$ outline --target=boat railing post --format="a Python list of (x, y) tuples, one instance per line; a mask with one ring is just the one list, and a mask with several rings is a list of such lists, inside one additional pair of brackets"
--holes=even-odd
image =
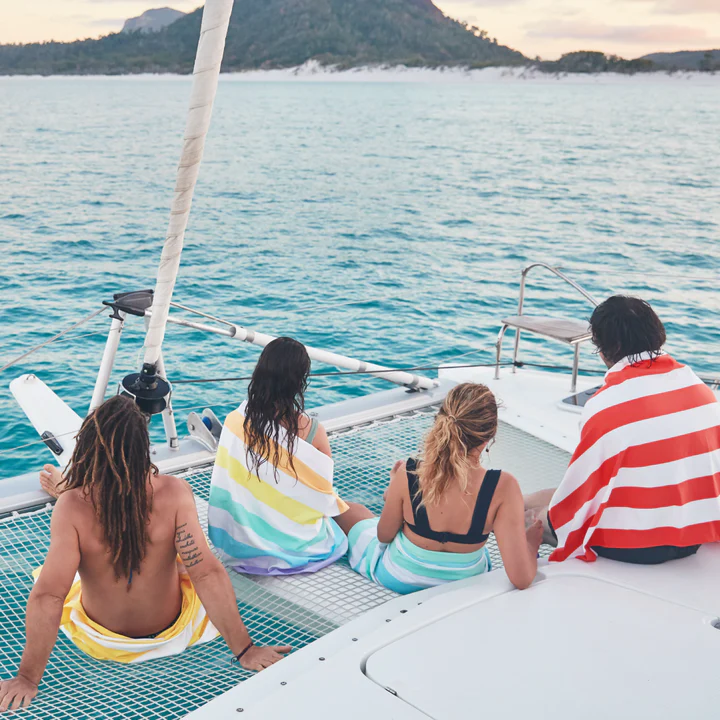
[[(526, 276), (529, 269), (528, 267), (521, 272), (521, 279), (518, 309), (518, 316), (521, 316), (523, 312), (526, 283)], [(519, 354), (519, 348), (521, 333), (520, 329), (516, 327), (515, 332), (512, 373), (515, 373), (517, 369), (517, 365)]]
[(113, 368), (126, 316), (126, 313), (116, 310), (116, 314), (112, 316), (112, 320), (96, 381), (88, 411), (89, 413), (96, 409), (104, 400), (107, 390), (111, 373)]
[[(177, 450), (179, 447), (179, 442), (174, 413), (172, 406), (172, 396), (167, 397), (167, 404), (165, 408), (162, 412), (162, 416), (164, 428), (168, 446), (172, 450)], [(157, 365), (157, 370), (161, 377), (167, 379), (166, 370), (162, 351), (158, 358)]]
[(572, 372), (571, 388), (570, 392), (575, 393), (577, 389), (577, 383), (579, 371), (579, 363), (580, 343), (575, 343), (574, 348), (574, 352)]
[(499, 381), (500, 377), (500, 369), (502, 346), (504, 336), (508, 326), (504, 324), (503, 325), (498, 335), (496, 343), (496, 365), (494, 379)]

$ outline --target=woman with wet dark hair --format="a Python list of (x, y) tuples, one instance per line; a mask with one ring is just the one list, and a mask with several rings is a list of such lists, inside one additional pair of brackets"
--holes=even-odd
[(290, 453), (289, 462), (294, 467), (293, 455), (299, 437), (325, 454), (331, 456), (327, 434), (317, 420), (305, 414), (304, 400), (311, 363), (305, 347), (292, 338), (281, 337), (270, 343), (261, 354), (249, 385), (244, 424), (247, 445), (251, 458), (251, 470), (257, 474), (260, 464), (269, 461), (276, 477), (285, 443)]
[(212, 478), (208, 518), (209, 537), (225, 561), (241, 572), (270, 575), (313, 572), (337, 560), (347, 550), (347, 538), (332, 519), (349, 509), (333, 490), (333, 463), (327, 434), (318, 421), (305, 413), (304, 396), (310, 369), (310, 359), (304, 346), (292, 338), (282, 337), (270, 342), (260, 356), (248, 389), (248, 400), (226, 418)]

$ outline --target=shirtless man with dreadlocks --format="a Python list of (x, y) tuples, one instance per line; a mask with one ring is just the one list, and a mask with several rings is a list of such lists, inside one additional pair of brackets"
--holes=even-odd
[(225, 569), (210, 551), (197, 515), (193, 494), (185, 480), (160, 474), (150, 459), (150, 444), (145, 417), (132, 400), (119, 396), (107, 401), (84, 420), (65, 479), (55, 467), (46, 466), (41, 485), (58, 498), (51, 520), (51, 542), (46, 561), (28, 600), (26, 619), (26, 645), (16, 677), (0, 683), (0, 712), (29, 705), (34, 698), (57, 637), (66, 600), (78, 572), (82, 589), (82, 608), (89, 619), (108, 631), (130, 638), (154, 638), (173, 627), (186, 612), (177, 557), (181, 559), (210, 622), (215, 626), (242, 667), (257, 672), (279, 661), (292, 648), (254, 646), (239, 614), (233, 589)]

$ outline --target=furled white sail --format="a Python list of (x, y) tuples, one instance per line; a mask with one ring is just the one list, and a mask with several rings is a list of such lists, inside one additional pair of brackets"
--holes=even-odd
[(234, 0), (206, 0), (203, 12), (201, 31), (195, 62), (191, 95), (182, 151), (178, 168), (176, 184), (169, 224), (160, 262), (152, 309), (152, 313), (145, 341), (145, 363), (156, 364), (160, 356), (170, 305), (178, 271), (188, 219), (211, 118), (230, 17)]

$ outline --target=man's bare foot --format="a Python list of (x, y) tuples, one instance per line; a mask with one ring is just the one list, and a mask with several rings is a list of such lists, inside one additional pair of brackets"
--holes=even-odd
[(548, 521), (548, 507), (544, 508), (532, 508), (525, 511), (525, 526), (527, 532), (535, 523), (540, 522), (542, 526), (542, 543), (553, 547), (557, 547), (557, 539), (551, 530)]
[(54, 498), (58, 498), (60, 493), (59, 485), (63, 483), (64, 479), (60, 470), (56, 465), (46, 464), (41, 472), (39, 476), (40, 480), (40, 484), (43, 490)]

